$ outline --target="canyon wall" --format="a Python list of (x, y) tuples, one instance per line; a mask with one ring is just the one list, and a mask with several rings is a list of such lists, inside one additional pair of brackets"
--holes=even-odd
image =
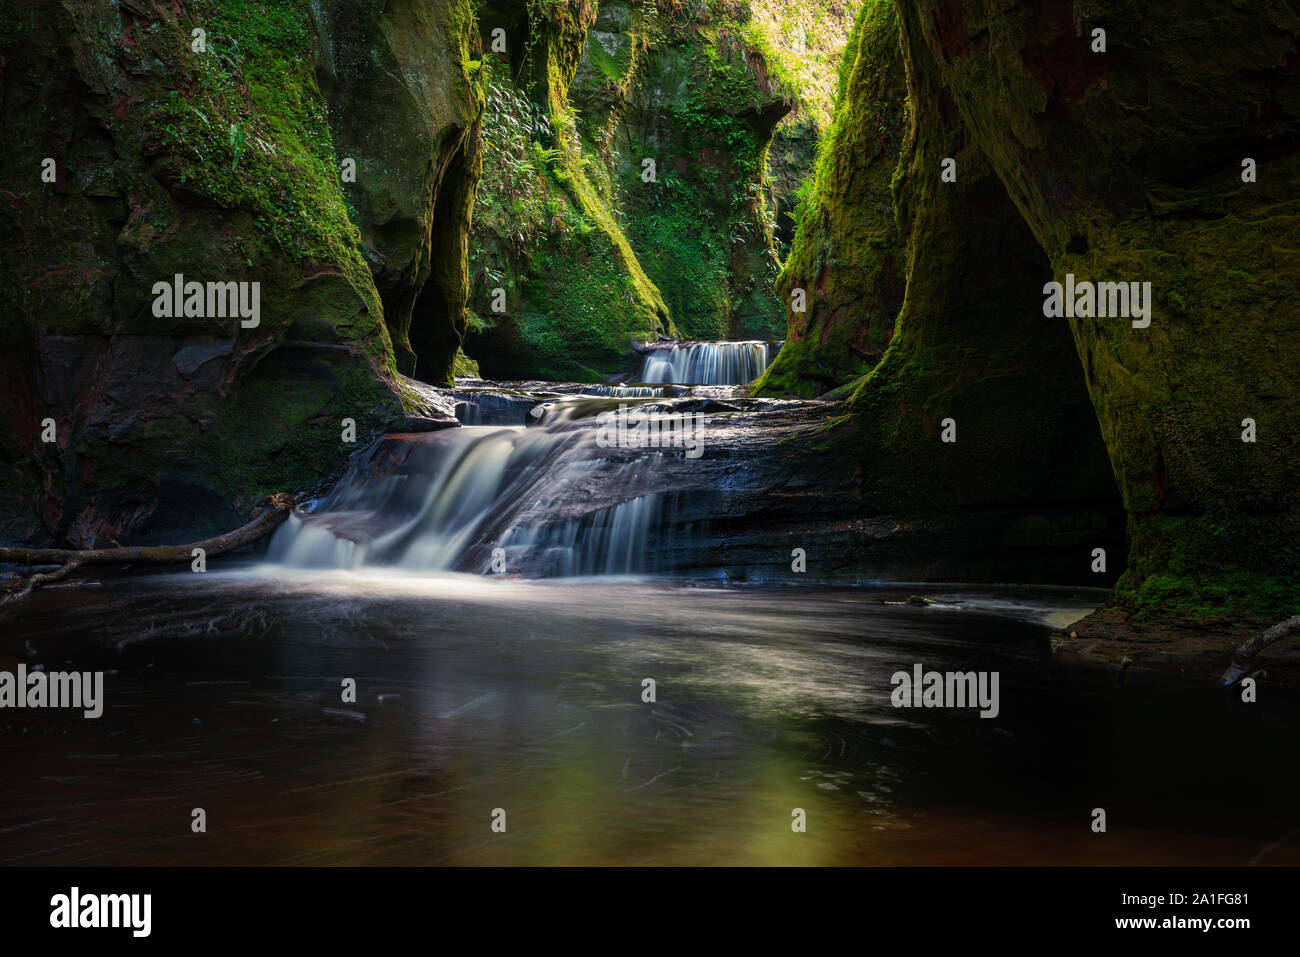
[[(1117, 2), (984, 3), (979, 0), (878, 1), (865, 9), (835, 136), (866, 144), (823, 162), (782, 280), (782, 293), (802, 284), (811, 291), (809, 313), (789, 316), (793, 344), (759, 385), (763, 391), (812, 394), (836, 387), (852, 394), (844, 444), (859, 459), (864, 502), (905, 501), (959, 509), (993, 500), (1083, 500), (1115, 485), (1128, 517), (1128, 568), (1116, 592), (1121, 603), (1149, 612), (1281, 614), (1297, 608), (1300, 394), (1286, 378), (1295, 353), (1300, 256), (1286, 238), (1296, 233), (1300, 96), (1300, 22), (1285, 3), (1264, 3), (1217, 13)], [(1135, 316), (1045, 318), (1046, 282), (1151, 283), (1150, 324)], [(907, 133), (885, 188), (898, 91), (886, 82), (896, 56), (907, 65)], [(897, 235), (906, 248), (905, 292), (896, 313), (884, 263), (898, 264)], [(1098, 480), (1092, 433), (1102, 440), (1112, 478)], [(942, 418), (956, 422), (956, 443), (943, 443)], [(1079, 397), (1092, 407), (1085, 428)]]
[[(781, 122), (793, 113), (812, 114), (822, 93), (807, 75), (794, 71), (785, 28), (805, 15), (777, 3), (724, 3), (712, 0), (664, 4), (622, 0), (595, 5), (568, 1), (535, 11), (507, 4), (489, 5), (481, 16), (488, 65), (485, 172), (471, 235), (471, 324), (466, 347), (488, 377), (598, 380), (629, 368), (630, 342), (664, 336), (698, 339), (781, 339), (786, 322), (776, 290), (778, 188), (768, 176), (768, 151), (780, 127), (780, 173), (786, 194), (810, 161), (817, 130), (809, 121), (788, 129)], [(848, 12), (825, 10), (824, 22), (807, 15), (816, 54), (844, 42), (837, 32)], [(506, 50), (494, 56), (488, 36), (499, 26)]]
[[(13, 0), (0, 15), (0, 219), (0, 337), (4, 344), (0, 368), (0, 495), (6, 540), (57, 539), (84, 546), (232, 524), (269, 491), (306, 489), (338, 469), (351, 446), (341, 441), (344, 418), (354, 420), (359, 441), (400, 423), (420, 405), (396, 375), (416, 370), (415, 348), (429, 378), (447, 381), (464, 317), (464, 226), (477, 172), (477, 94), (468, 73), (477, 38), (469, 5), (457, 0), (326, 2), (304, 6), (216, 0), (182, 4)], [(154, 287), (179, 275), (189, 282), (259, 285), (257, 321), (220, 314), (201, 297), (179, 311), (160, 307)]]

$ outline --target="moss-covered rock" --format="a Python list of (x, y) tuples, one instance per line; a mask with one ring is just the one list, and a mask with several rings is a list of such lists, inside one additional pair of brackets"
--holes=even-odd
[[(197, 0), (184, 8), (124, 2), (14, 0), (0, 18), (0, 55), (4, 62), (0, 276), (4, 432), (0, 434), (0, 493), (6, 498), (5, 537), (61, 539), (81, 545), (230, 525), (266, 492), (310, 487), (338, 468), (352, 447), (342, 441), (344, 418), (356, 423), (358, 441), (404, 419), (383, 298), (400, 298), (397, 272), (417, 292), (437, 258), (428, 252), (438, 176), (457, 149), (440, 131), (465, 127), (473, 107), (461, 56), (473, 21), (446, 4), (320, 3)], [(168, 316), (155, 307), (154, 285), (180, 274), (190, 281), (259, 283), (260, 320), (245, 328), (238, 317)], [(423, 120), (402, 142), (351, 140), (345, 153), (337, 148), (330, 108), (370, 95), (416, 104)], [(340, 163), (347, 156), (358, 159), (357, 193), (345, 191)], [(409, 115), (389, 121), (380, 105), (370, 115), (385, 128), (410, 124)], [(434, 33), (446, 40), (446, 56), (427, 47)], [(54, 162), (52, 180), (42, 179), (45, 157)], [(358, 128), (339, 122), (339, 136), (355, 135)], [(374, 260), (382, 295), (363, 250)]]
[(906, 133), (907, 89), (894, 0), (869, 0), (860, 10), (841, 70), (842, 95), (838, 118), (823, 142), (816, 168), (798, 212), (795, 238), (778, 283), (788, 317), (786, 345), (756, 388), (762, 394), (818, 395), (868, 372), (879, 360), (892, 335), (905, 284), (905, 246), (892, 202), (891, 187)]
[[(1124, 318), (1068, 320), (1115, 474), (1130, 517), (1131, 560), (1117, 596), (1151, 613), (1188, 606), (1280, 614), (1300, 610), (1295, 587), (1300, 570), (1300, 392), (1293, 386), (1300, 318), (1293, 307), (1300, 280), (1300, 252), (1286, 240), (1300, 225), (1300, 70), (1300, 14), (1283, 1), (1200, 9), (1118, 0), (1017, 7), (977, 0), (920, 0), (917, 24), (966, 123), (1048, 257), (1058, 280), (1150, 282), (1154, 301), (1150, 325), (1140, 329)], [(1242, 181), (1246, 157), (1258, 163), (1257, 182)], [(1257, 441), (1241, 440), (1246, 418), (1256, 422)]]
[[(1042, 316), (1040, 286), (1051, 277), (1050, 265), (939, 84), (930, 56), (904, 9), (899, 21), (908, 94), (907, 129), (892, 192), (906, 244), (906, 290), (885, 355), (856, 389), (846, 408), (854, 415), (852, 441), (860, 457), (859, 488), (866, 511), (936, 512), (1014, 507), (1028, 513), (1054, 508), (1095, 508), (1099, 514), (1117, 501), (1104, 449), (1067, 328)], [(943, 180), (944, 160), (955, 160), (956, 181)], [(1080, 554), (1080, 572), (1087, 570), (1087, 552)]]
[(771, 206), (775, 214), (775, 234), (780, 257), (784, 260), (792, 244), (797, 223), (796, 209), (808, 190), (819, 148), (824, 148), (833, 123), (836, 103), (844, 98), (844, 55), (863, 4), (857, 0), (750, 0), (751, 19), (745, 25), (746, 41), (762, 53), (768, 73), (784, 91), (795, 91), (791, 112), (778, 123), (768, 148), (768, 180)]
[(774, 285), (776, 266), (772, 208), (765, 187), (766, 153), (775, 126), (794, 101), (794, 93), (772, 80), (750, 22), (750, 9), (709, 2), (665, 6), (622, 0), (593, 9), (577, 2), (543, 6), (531, 20), (504, 6), (489, 7), (482, 19), (485, 37), (497, 22), (507, 31), (507, 53), (490, 67), (485, 135), (487, 163), (472, 235), (473, 312), (467, 348), (489, 376), (598, 379), (627, 367), (630, 341), (664, 335), (707, 339), (779, 337), (785, 323)]
[(361, 251), (375, 277), (399, 370), (434, 384), (451, 384), (454, 359), (465, 329), (468, 284), (466, 262), (469, 222), (482, 163), (477, 122), (482, 112), (480, 39), (471, 0), (441, 0), (434, 2), (368, 0), (360, 3), (331, 3), (324, 6), (322, 30), (325, 41), (317, 45), (317, 72), (329, 106), (329, 119), (337, 157), (355, 161), (355, 177), (344, 180), (344, 191), (361, 234)]
[(485, 51), (486, 110), (483, 120), (486, 165), (475, 211), (470, 243), (472, 317), (466, 346), (488, 377), (597, 380), (624, 365), (631, 340), (677, 334), (662, 296), (637, 259), (609, 195), (607, 170), (599, 160), (570, 101), (570, 89), (588, 43), (588, 28), (598, 22), (594, 5), (567, 1), (551, 5), (490, 4), (480, 16), (484, 37), (500, 28), (505, 52)]
[[(779, 338), (785, 325), (773, 282), (778, 268), (773, 235), (774, 212), (765, 187), (767, 149), (779, 121), (790, 111), (795, 94), (774, 82), (762, 53), (750, 42), (739, 17), (726, 17), (718, 5), (710, 5), (700, 21), (689, 8), (646, 18), (642, 29), (648, 49), (614, 125), (609, 153), (613, 191), (623, 211), (631, 243), (668, 304), (674, 321), (685, 337), (702, 340)], [(645, 162), (654, 161), (655, 179), (645, 182)]]
[[(868, 146), (841, 150), (843, 169), (824, 162), (785, 273), (815, 289), (808, 317), (792, 317), (790, 343), (763, 382), (765, 390), (807, 393), (838, 382), (854, 381), (849, 418), (834, 431), (840, 453), (859, 458), (864, 506), (983, 508), (1001, 502), (1088, 504), (1112, 487), (1097, 469), (1092, 435), (1099, 433), (1128, 518), (1129, 558), (1116, 597), (1139, 614), (1281, 614), (1296, 612), (1300, 530), (1300, 394), (1288, 380), (1296, 349), (1295, 289), (1300, 288), (1300, 254), (1283, 238), (1296, 233), (1300, 174), (1300, 17), (1284, 2), (1192, 11), (1125, 0), (1007, 5), (986, 0), (920, 0), (895, 7), (908, 79), (907, 138), (889, 193), (905, 254), (905, 294), (894, 318), (886, 289), (830, 318), (823, 306), (850, 301), (816, 291), (839, 236), (864, 236), (825, 278), (878, 290), (880, 248), (860, 223), (888, 235), (882, 156)], [(1046, 282), (1151, 283), (1152, 317), (1045, 318)], [(878, 37), (875, 53), (852, 64), (848, 77), (875, 76), (893, 60), (884, 25), (891, 5), (881, 0), (861, 17), (858, 56)], [(835, 135), (842, 138), (897, 97), (878, 81), (846, 96)], [(938, 419), (955, 419), (957, 443), (939, 444)], [(854, 338), (887, 349), (878, 363), (850, 346)], [(955, 159), (955, 182), (940, 179), (942, 159)], [(1242, 178), (1246, 158), (1257, 166), (1256, 182)], [(1094, 412), (1087, 423), (1079, 401), (1085, 390)]]

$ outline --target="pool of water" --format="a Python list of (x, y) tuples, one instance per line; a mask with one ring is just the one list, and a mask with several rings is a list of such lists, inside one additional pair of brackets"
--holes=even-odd
[[(647, 579), (527, 581), (472, 576), (292, 571), (246, 566), (231, 572), (173, 573), (40, 591), (2, 626), (0, 669), (41, 662), (47, 670), (106, 670), (104, 716), (94, 721), (68, 711), (0, 711), (0, 864), (1300, 864), (1300, 770), (1291, 744), (1300, 700), (1271, 690), (1250, 706), (1224, 690), (1185, 686), (1176, 675), (1163, 685), (1115, 689), (1113, 674), (1065, 668), (1049, 658), (1047, 620), (1066, 621), (1093, 607), (1097, 598), (1052, 591), (926, 588), (942, 607), (884, 603), (900, 590), (707, 586)], [(895, 709), (890, 675), (919, 663), (927, 670), (998, 671), (999, 715), (985, 720), (972, 709)], [(207, 833), (191, 833), (192, 809), (206, 811)], [(1106, 833), (1091, 830), (1093, 808), (1107, 811)], [(340, 700), (347, 678), (356, 681), (356, 703)], [(806, 833), (790, 828), (796, 807), (806, 815)], [(505, 811), (505, 833), (491, 830), (496, 808)], [(656, 701), (642, 701), (646, 678), (655, 680)]]

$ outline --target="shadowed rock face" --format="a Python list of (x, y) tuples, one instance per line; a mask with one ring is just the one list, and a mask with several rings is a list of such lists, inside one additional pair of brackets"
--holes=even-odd
[(427, 382), (450, 385), (453, 361), (464, 332), (467, 279), (465, 265), (470, 214), (481, 169), (479, 118), (482, 93), (467, 74), (465, 59), (481, 57), (480, 39), (469, 12), (449, 0), (434, 3), (400, 0), (387, 3), (332, 3), (326, 8), (323, 40), (318, 46), (317, 75), (330, 107), (329, 119), (337, 156), (357, 159), (356, 182), (344, 185), (361, 235), (361, 251), (372, 271), (381, 298), (398, 368)]
[[(475, 178), (474, 97), (463, 65), (473, 22), (449, 3), (329, 2), (300, 7), (217, 0), (188, 4), (182, 16), (171, 5), (14, 0), (0, 18), (1, 285), (0, 488), (7, 540), (56, 538), (81, 546), (233, 524), (268, 491), (310, 486), (342, 465), (341, 419), (353, 418), (361, 438), (403, 421), (403, 391), (394, 378), (394, 340), (403, 369), (413, 365), (408, 339), (427, 349), (429, 377), (446, 379), (463, 319), (465, 221)], [(153, 286), (180, 274), (194, 282), (259, 282), (260, 316), (256, 327), (243, 327), (237, 317), (157, 316)], [(341, 182), (339, 162), (356, 160), (356, 184)], [(55, 442), (40, 439), (46, 418), (54, 420)], [(42, 181), (44, 157), (54, 160), (52, 182)], [(204, 29), (205, 52), (195, 51), (195, 29)]]
[[(1300, 18), (1290, 4), (1263, 2), (1222, 11), (1130, 2), (1006, 4), (920, 0), (915, 21), (969, 129), (1049, 258), (1057, 280), (1151, 282), (1154, 301), (1151, 325), (1141, 330), (1120, 319), (1068, 319), (1130, 522), (1130, 568), (1119, 595), (1142, 604), (1245, 605), (1276, 613), (1292, 607), (1300, 558), (1300, 393), (1294, 382), (1299, 330), (1300, 251), (1285, 240), (1300, 228)], [(1258, 163), (1257, 182), (1242, 182), (1244, 157)], [(1257, 442), (1241, 441), (1245, 417), (1256, 421)], [(1093, 52), (1097, 28), (1105, 30), (1106, 52)]]
[[(880, 78), (893, 59), (886, 10), (895, 8), (908, 86), (908, 137), (890, 181), (891, 211), (884, 211), (880, 152), (862, 149), (818, 180), (820, 215), (797, 237), (786, 278), (813, 283), (812, 313), (791, 323), (790, 342), (762, 385), (770, 391), (812, 392), (853, 378), (853, 342), (889, 346), (874, 360), (869, 349), (855, 353), (872, 371), (857, 384), (852, 404), (866, 499), (927, 498), (933, 506), (964, 508), (981, 497), (1082, 499), (1107, 487), (1092, 449), (1097, 428), (1129, 518), (1129, 567), (1117, 595), (1143, 609), (1278, 613), (1294, 606), (1300, 488), (1296, 429), (1300, 399), (1285, 370), (1295, 367), (1300, 254), (1277, 238), (1297, 232), (1297, 119), (1300, 114), (1300, 22), (1285, 4), (1263, 3), (1217, 15), (1134, 3), (987, 3), (976, 0), (869, 3), (860, 21), (859, 51), (878, 45), (874, 72), (858, 61), (854, 74), (878, 81), (847, 100), (843, 126), (862, 135), (892, 100)], [(868, 304), (853, 306), (849, 322), (836, 286), (818, 287), (818, 257), (829, 248), (875, 284), (894, 227), (906, 242), (906, 295), (889, 328)], [(1151, 326), (1135, 329), (1128, 318), (1043, 318), (1045, 281), (1152, 283)], [(936, 419), (955, 417), (959, 442), (940, 447)], [(1258, 163), (1258, 182), (1242, 182), (1242, 159)], [(955, 158), (957, 181), (943, 184), (940, 163)], [(1256, 422), (1258, 441), (1242, 442), (1244, 418)], [(838, 187), (855, 177), (869, 187), (863, 196)], [(1093, 51), (1095, 28), (1106, 30), (1106, 52)], [(1087, 390), (1090, 427), (1079, 400)]]
[[(940, 87), (926, 48), (911, 42), (906, 16), (901, 24), (910, 98), (909, 122), (893, 196), (906, 249), (907, 287), (887, 351), (850, 400), (864, 454), (860, 471), (860, 491), (869, 510), (906, 507), (919, 511), (1113, 504), (1116, 498), (1102, 443), (1067, 327), (1042, 317), (1041, 288), (1051, 269), (997, 177), (966, 131), (954, 105)], [(956, 181), (944, 182), (939, 174), (946, 159), (955, 161)]]

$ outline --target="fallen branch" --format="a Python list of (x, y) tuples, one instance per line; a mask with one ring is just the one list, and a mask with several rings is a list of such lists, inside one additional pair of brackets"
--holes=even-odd
[(20, 601), (28, 597), (36, 587), (61, 579), (84, 564), (81, 560), (73, 560), (66, 563), (54, 572), (34, 574), (28, 578), (21, 588), (6, 595), (0, 599), (0, 607), (10, 603)]
[(57, 571), (34, 574), (19, 589), (0, 599), (0, 606), (26, 598), (36, 587), (60, 579), (81, 566), (95, 564), (171, 564), (191, 561), (195, 549), (202, 549), (206, 557), (232, 551), (254, 542), (271, 532), (286, 520), (296, 501), (292, 496), (281, 493), (270, 497), (269, 506), (240, 528), (206, 540), (183, 545), (134, 546), (91, 549), (65, 549), (10, 547), (0, 547), (0, 563), (15, 563), (31, 565), (61, 565)]
[(1255, 655), (1264, 648), (1295, 633), (1300, 633), (1300, 614), (1276, 624), (1263, 631), (1254, 638), (1240, 646), (1236, 651), (1233, 662), (1225, 672), (1222, 680), (1224, 685), (1232, 685), (1245, 676), (1252, 664)]

